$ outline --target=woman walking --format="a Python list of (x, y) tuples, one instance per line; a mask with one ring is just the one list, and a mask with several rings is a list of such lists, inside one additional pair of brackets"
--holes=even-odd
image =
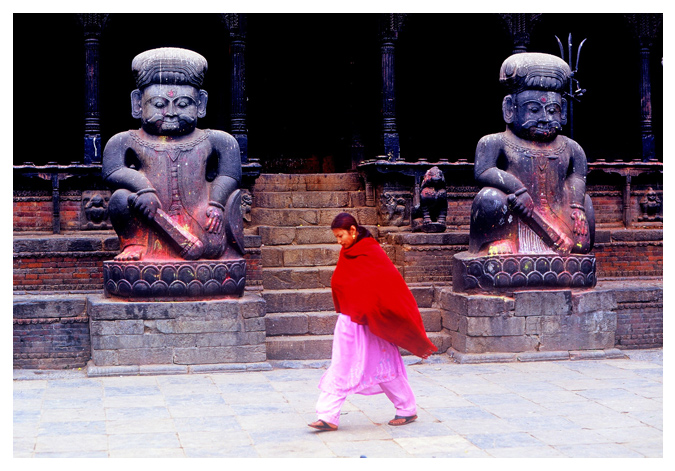
[(331, 365), (319, 382), (320, 395), (316, 406), (318, 419), (308, 426), (324, 431), (338, 430), (341, 407), (349, 394), (369, 395), (383, 393), (391, 400), (396, 409), (395, 417), (388, 424), (394, 426), (405, 425), (417, 419), (416, 403), (398, 347), (402, 347), (418, 357), (426, 358), (437, 349), (427, 337), (415, 299), (397, 269), (367, 229), (359, 225), (354, 217), (347, 213), (340, 213), (330, 225), (338, 242), (342, 247), (336, 268), (331, 281), (333, 300), (338, 317), (334, 332)]

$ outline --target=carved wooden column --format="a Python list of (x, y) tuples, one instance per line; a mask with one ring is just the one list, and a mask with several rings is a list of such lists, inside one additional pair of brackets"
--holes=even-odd
[(395, 44), (406, 14), (386, 14), (382, 16), (382, 21), (380, 34), (381, 40), (382, 75), (382, 100), (383, 126), (382, 130), (384, 145), (384, 152), (392, 162), (400, 159), (400, 144), (399, 135), (397, 130), (396, 117), (395, 96), (396, 92), (395, 83)]
[(231, 133), (238, 143), (240, 148), (242, 164), (248, 163), (248, 140), (246, 120), (247, 112), (246, 102), (247, 98), (246, 93), (245, 58), (246, 36), (246, 14), (230, 13), (221, 15), (228, 28), (230, 37), (231, 83)]
[(512, 53), (515, 54), (526, 52), (530, 43), (530, 35), (533, 27), (540, 19), (542, 14), (514, 13), (507, 13), (505, 14), (499, 14), (512, 38), (514, 47)]
[(78, 14), (79, 21), (83, 24), (85, 52), (85, 95), (84, 138), (84, 164), (101, 163), (101, 145), (99, 99), (99, 53), (101, 32), (109, 14)]
[(655, 147), (652, 123), (651, 90), (651, 73), (650, 69), (651, 55), (654, 41), (662, 24), (663, 14), (626, 14), (625, 16), (632, 27), (640, 45), (641, 80), (640, 84), (641, 108), (641, 119), (642, 161), (648, 161), (655, 158)]

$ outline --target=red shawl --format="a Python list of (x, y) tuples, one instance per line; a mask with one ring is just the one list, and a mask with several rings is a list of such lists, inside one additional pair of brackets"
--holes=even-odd
[(381, 338), (397, 345), (422, 358), (426, 358), (437, 349), (427, 337), (416, 301), (401, 275), (375, 239), (367, 236), (346, 249), (341, 250), (338, 262), (331, 281), (332, 293), (336, 312), (350, 316), (353, 322), (363, 325), (368, 325), (371, 332)]

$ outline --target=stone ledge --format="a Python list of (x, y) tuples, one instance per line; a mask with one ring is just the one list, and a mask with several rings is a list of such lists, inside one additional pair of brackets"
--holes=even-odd
[[(120, 251), (119, 240), (114, 231), (99, 231), (89, 234), (85, 231), (79, 232), (57, 234), (45, 233), (32, 233), (28, 234), (18, 233), (13, 233), (13, 252), (27, 256), (31, 254), (38, 254), (96, 252), (116, 252)], [(244, 248), (259, 248), (261, 244), (261, 235), (244, 235)]]
[(169, 365), (157, 364), (153, 365), (115, 366), (95, 366), (91, 360), (87, 365), (86, 374), (91, 377), (127, 376), (160, 375), (189, 374), (226, 373), (256, 371), (268, 371), (273, 369), (269, 362), (249, 363), (233, 363), (219, 364), (197, 365)]
[(620, 350), (615, 348), (603, 350), (565, 351), (534, 352), (512, 353), (462, 353), (450, 347), (446, 353), (456, 362), (462, 364), (491, 363), (523, 362), (546, 361), (564, 361), (587, 360), (622, 359), (628, 357)]
[(469, 235), (468, 231), (452, 231), (454, 232), (434, 233), (412, 233), (408, 232), (390, 233), (387, 236), (387, 242), (391, 244), (400, 245), (406, 244), (409, 245), (469, 245)]

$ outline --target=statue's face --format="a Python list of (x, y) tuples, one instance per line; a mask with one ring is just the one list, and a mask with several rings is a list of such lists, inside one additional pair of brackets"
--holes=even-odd
[(566, 121), (566, 113), (564, 101), (559, 93), (547, 91), (527, 90), (517, 94), (513, 98), (513, 120), (510, 127), (516, 135), (525, 139), (539, 141), (551, 141), (562, 130), (562, 126)]
[(148, 133), (158, 135), (183, 135), (191, 133), (196, 128), (197, 118), (205, 115), (202, 111), (206, 105), (202, 103), (202, 93), (196, 88), (189, 85), (177, 85), (153, 84), (145, 88), (140, 95), (140, 103), (136, 104), (141, 108), (142, 127)]

